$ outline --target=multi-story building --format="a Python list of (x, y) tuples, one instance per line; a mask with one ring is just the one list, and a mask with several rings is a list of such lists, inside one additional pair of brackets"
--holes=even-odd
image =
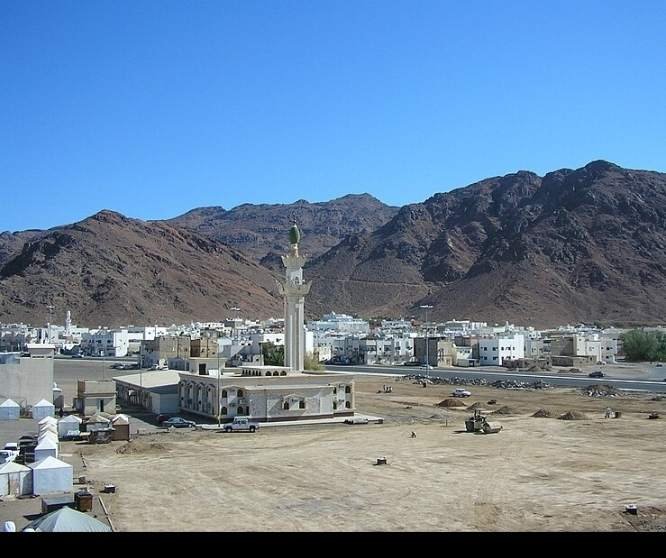
[(81, 350), (86, 354), (96, 356), (103, 356), (122, 357), (127, 356), (129, 348), (129, 337), (127, 329), (101, 329), (89, 333), (83, 334), (81, 342)]
[(506, 335), (496, 336), (498, 337), (483, 338), (479, 340), (479, 359), (480, 365), (484, 366), (491, 365), (502, 366), (504, 360), (514, 360), (524, 358), (524, 352), (525, 344), (524, 335), (520, 334), (515, 334), (510, 336)]
[(141, 366), (148, 367), (155, 365), (168, 365), (169, 359), (188, 359), (191, 355), (191, 337), (188, 335), (180, 336), (167, 336), (159, 337), (153, 340), (145, 341), (141, 343)]
[(422, 364), (426, 364), (426, 356), (429, 365), (435, 367), (450, 367), (456, 365), (457, 353), (457, 349), (453, 341), (444, 338), (432, 337), (428, 337), (428, 346), (426, 351), (426, 337), (416, 337), (414, 340), (414, 357)]
[(338, 314), (332, 312), (323, 316), (322, 320), (318, 320), (309, 322), (309, 329), (317, 331), (331, 331), (354, 334), (367, 335), (370, 329), (367, 321), (344, 314)]

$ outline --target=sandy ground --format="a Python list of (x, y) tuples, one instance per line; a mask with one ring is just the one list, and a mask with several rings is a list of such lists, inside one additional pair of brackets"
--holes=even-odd
[[(665, 420), (647, 420), (647, 413), (656, 409), (666, 416), (666, 400), (652, 401), (649, 395), (633, 395), (614, 398), (590, 398), (571, 390), (516, 391), (474, 387), (467, 405), (496, 398), (497, 404), (486, 409), (508, 406), (514, 413), (495, 418), (505, 427), (498, 435), (478, 435), (461, 432), (469, 412), (433, 406), (450, 394), (451, 386), (421, 387), (410, 382), (358, 376), (357, 381), (357, 410), (385, 417), (385, 424), (278, 427), (251, 434), (219, 434), (204, 432), (180, 432), (143, 436), (129, 443), (121, 442), (84, 448), (88, 477), (102, 484), (110, 482), (118, 485), (118, 493), (104, 497), (115, 527), (122, 531), (172, 530), (239, 531), (599, 531), (666, 530)], [(551, 410), (554, 416), (570, 409), (587, 413), (588, 420), (572, 421), (530, 417), (539, 407)], [(609, 406), (624, 413), (620, 419), (603, 419), (603, 411)], [(623, 514), (625, 504), (638, 504), (639, 516)], [(376, 393), (384, 382), (394, 386), (391, 394)], [(386, 456), (388, 465), (374, 465), (380, 456)]]

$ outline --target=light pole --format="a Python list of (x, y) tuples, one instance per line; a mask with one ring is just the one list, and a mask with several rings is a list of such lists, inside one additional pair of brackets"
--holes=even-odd
[(219, 429), (221, 425), (221, 408), (220, 385), (220, 377), (221, 373), (220, 366), (220, 352), (219, 337), (218, 333), (217, 346), (217, 391), (218, 407), (217, 411), (218, 425)]
[(426, 335), (425, 339), (426, 357), (426, 377), (429, 377), (429, 371), (430, 367), (429, 360), (429, 347), (428, 330), (428, 326), (427, 315), (428, 309), (432, 309), (434, 307), (431, 305), (422, 305), (419, 307), (425, 310), (425, 317)]

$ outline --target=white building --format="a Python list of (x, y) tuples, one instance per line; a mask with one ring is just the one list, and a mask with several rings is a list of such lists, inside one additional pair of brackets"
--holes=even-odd
[(309, 329), (317, 331), (332, 331), (344, 333), (367, 335), (370, 330), (368, 322), (345, 314), (338, 314), (332, 312), (323, 316), (321, 320), (313, 321), (309, 322)]
[(129, 348), (129, 334), (127, 329), (101, 329), (92, 333), (84, 334), (81, 344), (81, 347), (84, 353), (96, 356), (101, 356), (122, 357), (127, 356)]
[(516, 334), (509, 336), (505, 335), (488, 338), (479, 339), (479, 364), (482, 366), (492, 365), (501, 366), (505, 359), (513, 360), (525, 357), (524, 348), (525, 340), (523, 334)]

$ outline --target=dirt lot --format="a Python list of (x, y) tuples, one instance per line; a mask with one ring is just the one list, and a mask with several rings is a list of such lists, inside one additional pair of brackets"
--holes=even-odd
[[(652, 402), (649, 395), (635, 395), (612, 398), (591, 398), (571, 390), (516, 391), (474, 387), (467, 404), (481, 402), (487, 410), (507, 405), (513, 413), (496, 417), (505, 428), (497, 435), (476, 435), (462, 432), (468, 411), (433, 406), (450, 394), (451, 386), (422, 386), (386, 378), (357, 377), (357, 410), (385, 417), (385, 423), (353, 426), (283, 427), (261, 430), (254, 435), (183, 432), (145, 436), (131, 442), (85, 447), (88, 477), (118, 485), (118, 493), (104, 497), (117, 530), (290, 531), (562, 531), (666, 530), (665, 420), (647, 420), (647, 413), (656, 409), (666, 416), (666, 399)], [(585, 413), (589, 419), (572, 421), (530, 417), (539, 408), (549, 409), (554, 416), (572, 410)], [(609, 406), (624, 413), (620, 419), (603, 419), (603, 411)], [(639, 505), (638, 517), (622, 513), (627, 503)], [(393, 393), (376, 393), (385, 382), (393, 385)], [(374, 465), (379, 456), (387, 456), (388, 465)], [(486, 406), (489, 399), (497, 399), (497, 405)]]

